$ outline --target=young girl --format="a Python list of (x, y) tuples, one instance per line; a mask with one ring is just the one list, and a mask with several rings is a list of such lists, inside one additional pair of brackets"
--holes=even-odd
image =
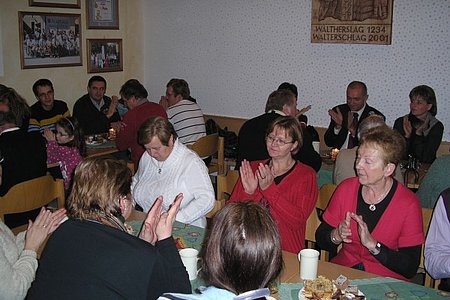
[(83, 155), (85, 154), (85, 142), (81, 127), (79, 125), (77, 120), (73, 117), (68, 117), (62, 118), (56, 123), (56, 135), (51, 130), (47, 129), (44, 130), (44, 135), (48, 142), (47, 149), (47, 164), (58, 163), (64, 180), (65, 189), (67, 193), (70, 186), (72, 175), (74, 170), (81, 160)]

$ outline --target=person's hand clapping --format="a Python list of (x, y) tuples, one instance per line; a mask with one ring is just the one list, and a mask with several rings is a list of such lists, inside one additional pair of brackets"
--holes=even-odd
[(182, 201), (183, 196), (181, 193), (176, 196), (174, 203), (170, 207), (168, 212), (162, 212), (162, 207), (163, 197), (159, 196), (148, 213), (147, 217), (145, 220), (139, 237), (153, 245), (158, 241), (170, 237), (172, 234), (172, 226), (174, 222)]
[(408, 115), (405, 115), (403, 118), (403, 128), (405, 133), (405, 137), (409, 139), (412, 133), (412, 125), (410, 121), (409, 120)]
[(174, 201), (167, 212), (163, 212), (160, 217), (160, 219), (157, 225), (156, 229), (156, 233), (158, 237), (158, 240), (162, 240), (167, 238), (171, 236), (172, 235), (173, 223), (175, 222), (176, 216), (178, 212), (180, 209), (181, 203), (183, 199), (183, 194), (179, 193), (176, 197)]
[(241, 181), (245, 192), (248, 194), (253, 194), (258, 186), (258, 179), (254, 172), (253, 171), (250, 165), (250, 164), (251, 163), (244, 159), (239, 170), (240, 174)]
[(52, 213), (51, 211), (46, 209), (43, 207), (34, 222), (30, 220), (28, 226), (26, 234), (24, 250), (32, 250), (37, 252), (40, 247), (47, 237), (50, 234), (56, 230), (66, 216), (66, 210), (63, 208), (56, 211)]
[(45, 127), (43, 134), (43, 135), (47, 141), (54, 141), (56, 140), (55, 135), (50, 129), (46, 128)]
[(375, 248), (377, 242), (376, 241), (372, 236), (369, 231), (367, 225), (363, 220), (362, 216), (351, 213), (351, 218), (357, 222), (358, 228), (358, 232), (360, 239), (362, 245), (369, 249), (371, 249)]
[(332, 119), (335, 122), (336, 126), (335, 124), (336, 129), (340, 129), (342, 126), (343, 121), (343, 117), (341, 112), (339, 108), (337, 106), (336, 110), (331, 109), (327, 111), (329, 112), (328, 113)]
[(256, 172), (256, 174), (258, 181), (259, 187), (263, 190), (264, 190), (270, 186), (274, 180), (274, 177), (272, 168), (267, 165), (260, 163)]
[(335, 230), (335, 231), (338, 236), (338, 241), (341, 242), (350, 243), (353, 241), (349, 238), (352, 234), (350, 226), (351, 217), (351, 213), (347, 211), (346, 216), (346, 218), (340, 222)]
[(166, 96), (161, 96), (159, 103), (166, 111), (168, 107), (168, 100)]

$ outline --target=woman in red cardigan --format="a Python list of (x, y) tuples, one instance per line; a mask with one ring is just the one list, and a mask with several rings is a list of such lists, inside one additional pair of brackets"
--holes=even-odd
[(424, 241), (424, 235), (422, 227), (422, 218), (420, 202), (414, 193), (391, 177), (405, 149), (405, 141), (396, 131), (386, 126), (381, 126), (370, 130), (362, 137), (355, 164), (357, 175), (342, 182), (336, 189), (326, 210), (323, 215), (323, 222), (316, 231), (316, 239), (321, 249), (330, 250), (342, 243), (342, 248), (332, 262), (362, 270), (382, 276), (408, 280), (415, 275), (420, 261), (421, 245)]
[(302, 145), (302, 135), (300, 125), (297, 119), (293, 117), (280, 117), (269, 126), (266, 138), (266, 146), (271, 159), (267, 160), (250, 162), (244, 160), (240, 168), (240, 177), (234, 189), (229, 202), (252, 200), (261, 203), (267, 207), (278, 226), (282, 243), (282, 249), (293, 253), (297, 253), (304, 248), (306, 221), (314, 208), (317, 200), (318, 193), (317, 176), (313, 169), (293, 159), (294, 155)]

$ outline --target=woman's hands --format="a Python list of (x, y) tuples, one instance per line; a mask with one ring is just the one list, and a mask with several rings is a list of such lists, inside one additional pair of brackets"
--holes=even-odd
[(159, 196), (156, 200), (150, 211), (148, 213), (146, 220), (145, 220), (139, 237), (153, 245), (159, 240), (166, 239), (172, 235), (172, 228), (177, 214), (180, 208), (181, 202), (183, 198), (183, 194), (181, 193), (176, 196), (176, 197), (173, 203), (167, 212), (161, 212), (163, 197)]
[(341, 242), (350, 243), (353, 241), (349, 238), (352, 234), (350, 226), (351, 214), (354, 214), (350, 212), (346, 212), (346, 218), (340, 222), (336, 228), (331, 232), (334, 241), (341, 243)]
[(358, 233), (362, 245), (369, 249), (375, 249), (377, 241), (374, 239), (368, 229), (367, 224), (363, 220), (362, 216), (356, 214), (352, 212), (346, 212), (346, 218), (340, 222), (338, 226), (331, 233), (334, 240), (338, 242), (351, 243), (352, 241), (351, 236), (352, 234), (350, 226), (350, 222), (352, 219), (357, 222)]
[(405, 137), (408, 139), (409, 139), (412, 133), (412, 125), (410, 121), (409, 120), (409, 115), (405, 115), (403, 118), (403, 129), (405, 133)]
[(373, 238), (368, 229), (367, 225), (363, 220), (362, 216), (352, 213), (352, 219), (353, 219), (357, 222), (358, 226), (358, 232), (362, 245), (366, 247), (368, 250), (373, 249), (376, 247), (377, 241)]
[(24, 250), (32, 250), (37, 252), (40, 247), (47, 237), (50, 234), (56, 230), (66, 216), (66, 210), (63, 208), (59, 209), (53, 213), (43, 207), (33, 223), (30, 219), (29, 222), (25, 240)]
[(274, 177), (272, 169), (267, 165), (260, 163), (257, 170), (253, 174), (250, 164), (251, 163), (244, 159), (239, 170), (240, 172), (241, 181), (243, 185), (244, 189), (247, 194), (253, 194), (256, 190), (258, 186), (263, 190), (264, 190), (273, 183)]

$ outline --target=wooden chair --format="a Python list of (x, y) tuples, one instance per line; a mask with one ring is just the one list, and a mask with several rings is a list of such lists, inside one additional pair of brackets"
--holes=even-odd
[(226, 174), (219, 174), (217, 177), (217, 196), (213, 210), (208, 213), (206, 217), (209, 218), (213, 218), (216, 213), (225, 205), (226, 200), (228, 200), (230, 196), (239, 177), (239, 172), (236, 170), (228, 170)]
[(56, 199), (57, 199), (59, 209), (60, 208), (64, 207), (65, 199), (63, 179), (56, 179), (55, 181), (51, 175), (44, 176), (29, 180), (15, 185), (9, 190), (7, 194), (0, 198), (0, 217), (4, 222), (4, 215), (9, 214), (25, 212), (40, 208), (41, 207), (46, 205)]
[(193, 144), (188, 147), (196, 152), (200, 157), (208, 157), (217, 154), (217, 160), (212, 161), (208, 167), (209, 173), (217, 172), (219, 174), (223, 174), (225, 169), (224, 150), (224, 138), (219, 136), (218, 137), (218, 133), (214, 133), (216, 134), (211, 134), (203, 137), (199, 139)]
[(328, 183), (330, 184), (324, 184), (319, 190), (318, 199), (316, 205), (316, 207), (323, 211), (325, 210), (337, 186), (334, 184)]
[[(424, 264), (424, 245), (422, 245), (421, 253), (421, 257), (419, 267), (417, 273), (423, 273), (424, 275), (424, 286), (432, 288), (436, 287), (435, 286), (435, 280), (426, 272)], [(423, 231), (426, 237), (433, 213), (433, 209), (429, 208), (422, 208), (423, 227)]]
[[(306, 243), (306, 248), (314, 249), (315, 247), (316, 240), (315, 235), (315, 233), (317, 229), (321, 223), (321, 221), (319, 218), (318, 209), (320, 208), (314, 208), (306, 223), (305, 237)], [(320, 250), (320, 260), (324, 261), (328, 261), (329, 259), (329, 255), (328, 251), (324, 250)]]
[(127, 162), (127, 167), (131, 172), (132, 175), (136, 174), (135, 173), (135, 166), (133, 162)]

